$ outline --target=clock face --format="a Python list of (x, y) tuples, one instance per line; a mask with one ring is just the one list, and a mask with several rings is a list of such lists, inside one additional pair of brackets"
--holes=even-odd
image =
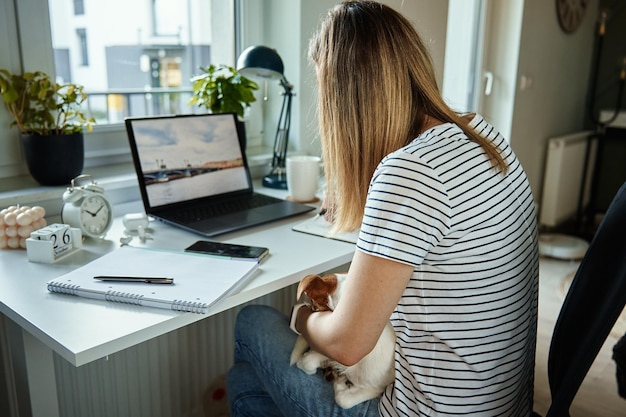
[(570, 33), (575, 31), (579, 27), (582, 22), (589, 0), (556, 0), (556, 6), (559, 23), (564, 32)]
[(99, 195), (88, 195), (82, 202), (80, 208), (80, 221), (82, 225), (82, 229), (89, 234), (93, 236), (101, 236), (107, 231), (110, 225), (112, 212), (109, 203), (104, 198)]

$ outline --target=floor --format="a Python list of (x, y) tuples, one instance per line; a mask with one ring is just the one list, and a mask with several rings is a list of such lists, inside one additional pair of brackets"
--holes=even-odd
[[(547, 361), (549, 346), (553, 328), (562, 302), (562, 292), (560, 288), (561, 282), (579, 266), (577, 262), (555, 260), (542, 257), (540, 261), (540, 279), (538, 341), (536, 364), (535, 389), (535, 411), (544, 416), (549, 406), (550, 398), (547, 375)], [(618, 396), (615, 374), (615, 363), (611, 358), (613, 346), (620, 337), (612, 334), (606, 341), (582, 385), (570, 409), (570, 417), (626, 417), (626, 400)]]

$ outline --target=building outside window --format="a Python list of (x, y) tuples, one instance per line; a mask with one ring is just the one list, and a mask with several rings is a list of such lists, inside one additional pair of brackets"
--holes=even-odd
[(153, 32), (152, 32), (154, 36), (181, 36), (181, 32), (183, 29), (183, 23), (187, 19), (184, 15), (184, 8), (180, 7), (181, 2), (177, 0), (152, 0), (151, 10), (152, 14)]
[[(89, 96), (89, 110), (96, 119), (97, 125), (121, 123), (125, 117), (176, 113), (181, 114), (199, 111), (186, 104), (191, 95), (191, 78), (199, 73), (199, 69), (212, 63), (234, 65), (235, 58), (234, 41), (235, 23), (233, 1), (189, 0), (157, 0), (145, 1), (109, 0), (105, 2), (98, 0), (74, 1), (73, 10), (66, 0), (49, 0), (50, 19), (57, 81), (83, 85)], [(221, 17), (230, 12), (229, 19)], [(72, 41), (77, 36), (78, 42)]]

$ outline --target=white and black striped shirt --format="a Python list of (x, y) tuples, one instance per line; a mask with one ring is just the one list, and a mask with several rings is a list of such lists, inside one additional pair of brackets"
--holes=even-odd
[(405, 147), (389, 155), (381, 162), (372, 179), (357, 247), (360, 251), (415, 266), (414, 273), (391, 319), (397, 335), (395, 360), (396, 380), (383, 395), (380, 405), (381, 416), (528, 416), (532, 409), (537, 317), (538, 265), (536, 213), (530, 187), (522, 167), (504, 138), (478, 115), (470, 125), (498, 146), (510, 167), (505, 176), (494, 169), (479, 145), (469, 140), (458, 126), (448, 123), (429, 129)]

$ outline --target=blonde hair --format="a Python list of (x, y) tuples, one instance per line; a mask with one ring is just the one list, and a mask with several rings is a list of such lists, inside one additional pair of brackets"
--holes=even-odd
[(387, 6), (373, 1), (345, 1), (331, 9), (310, 41), (309, 57), (315, 67), (318, 86), (318, 112), (322, 149), (327, 185), (327, 207), (333, 211), (335, 232), (359, 229), (362, 220), (369, 183), (376, 167), (385, 156), (406, 145), (423, 131), (426, 116), (445, 122), (455, 123), (475, 142), (481, 146), (496, 169), (505, 173), (507, 166), (497, 148), (489, 141), (470, 128), (466, 119), (448, 107), (439, 92), (430, 54), (412, 24), (399, 13)]

